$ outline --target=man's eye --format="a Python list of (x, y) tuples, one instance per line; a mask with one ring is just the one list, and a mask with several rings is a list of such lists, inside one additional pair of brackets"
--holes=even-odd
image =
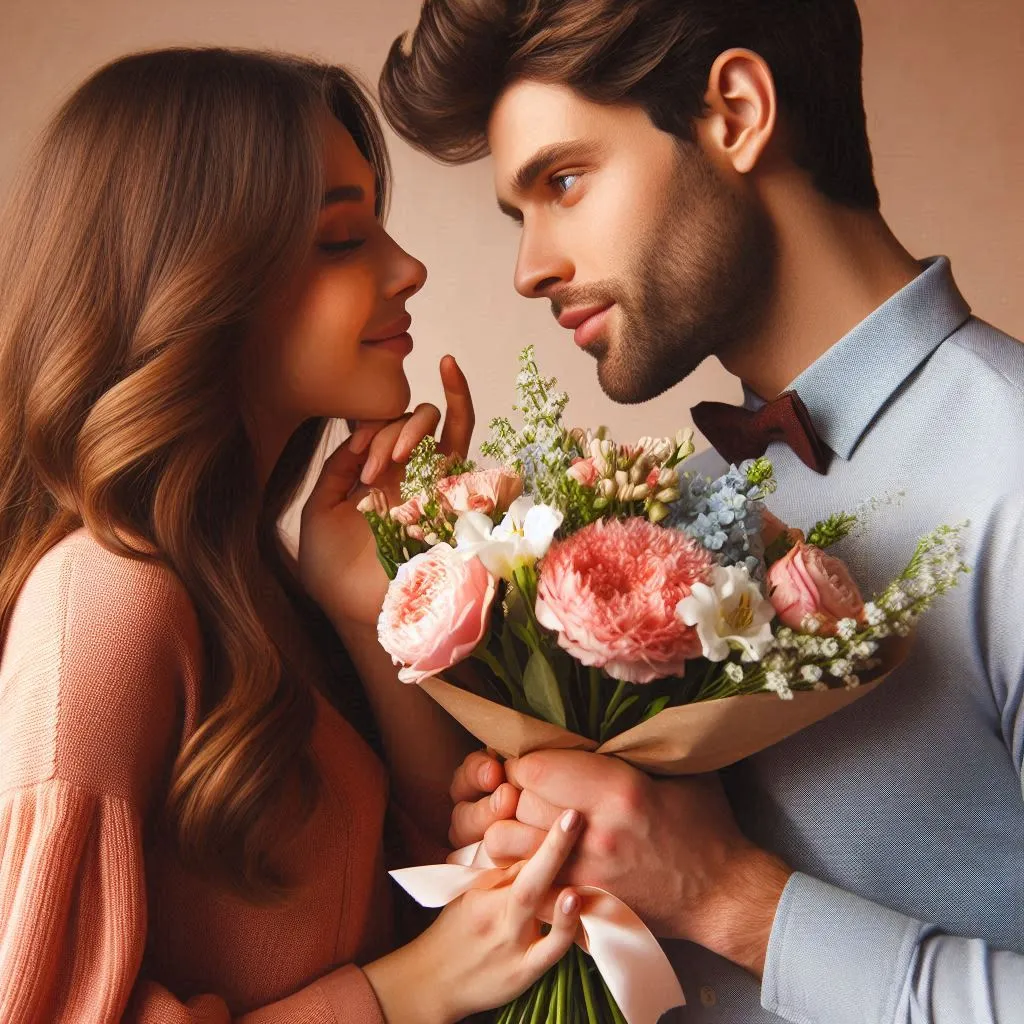
[(556, 190), (563, 194), (569, 191), (580, 178), (580, 174), (563, 174), (556, 175), (551, 179), (552, 183)]
[(358, 249), (364, 245), (366, 239), (351, 239), (346, 241), (334, 242), (321, 242), (318, 246), (321, 251), (330, 254), (339, 254), (350, 253)]

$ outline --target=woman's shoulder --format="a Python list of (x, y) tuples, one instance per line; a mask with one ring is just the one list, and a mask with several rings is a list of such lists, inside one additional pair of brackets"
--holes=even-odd
[(22, 777), (1, 779), (7, 785), (27, 784), (56, 776), (96, 788), (139, 797), (165, 760), (169, 743), (180, 741), (180, 727), (195, 715), (202, 647), (194, 608), (182, 583), (170, 569), (158, 562), (137, 559), (109, 550), (83, 528), (62, 539), (34, 566), (16, 602), (5, 639), (0, 671), (0, 747), (17, 748), (21, 755), (0, 758), (0, 777), (17, 767)]

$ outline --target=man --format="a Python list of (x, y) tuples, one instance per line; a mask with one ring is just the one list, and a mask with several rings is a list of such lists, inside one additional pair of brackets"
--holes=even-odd
[[(568, 880), (606, 886), (634, 907), (668, 944), (690, 1002), (681, 1019), (739, 1024), (784, 1020), (812, 1024), (1024, 1022), (1024, 641), (1024, 491), (1019, 450), (1024, 433), (1024, 346), (971, 316), (943, 257), (918, 263), (894, 237), (879, 213), (861, 99), (861, 25), (851, 0), (428, 0), (415, 33), (395, 43), (382, 76), (382, 103), (392, 123), (412, 144), (450, 163), (492, 154), (499, 207), (523, 226), (514, 285), (524, 296), (548, 300), (557, 319), (596, 361), (601, 386), (616, 402), (643, 402), (678, 382), (710, 354), (743, 380), (750, 411), (793, 390), (812, 423), (785, 416), (787, 443), (763, 439), (780, 483), (772, 511), (797, 527), (876, 497), (869, 527), (839, 551), (869, 591), (885, 585), (932, 526), (968, 519), (969, 579), (923, 620), (912, 656), (885, 684), (853, 706), (723, 774), (728, 802), (717, 777), (655, 781), (614, 759), (576, 752), (537, 753), (502, 766), (482, 754), (468, 760), (456, 781), (452, 839), (461, 845), (485, 835), (492, 856), (512, 861), (531, 851), (562, 807), (578, 807), (588, 823)], [(709, 434), (733, 459), (752, 454), (749, 425), (728, 418)]]

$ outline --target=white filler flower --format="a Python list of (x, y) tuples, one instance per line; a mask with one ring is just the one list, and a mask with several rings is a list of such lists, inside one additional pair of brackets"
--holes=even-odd
[(685, 624), (696, 627), (706, 658), (714, 662), (725, 660), (733, 647), (740, 649), (752, 660), (759, 660), (773, 644), (771, 623), (775, 613), (771, 602), (764, 598), (757, 583), (751, 579), (747, 568), (739, 566), (714, 566), (711, 571), (711, 586), (699, 582), (693, 585), (691, 595), (678, 602), (676, 613)]

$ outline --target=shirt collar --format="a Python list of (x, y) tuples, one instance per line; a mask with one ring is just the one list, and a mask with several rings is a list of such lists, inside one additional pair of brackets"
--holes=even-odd
[[(953, 280), (949, 259), (941, 255), (922, 261), (923, 272), (880, 306), (798, 376), (787, 389), (797, 391), (822, 439), (840, 457), (849, 461), (856, 446), (888, 400), (937, 347), (969, 319), (971, 310)], [(754, 410), (765, 404), (763, 399), (744, 385), (745, 406)]]

